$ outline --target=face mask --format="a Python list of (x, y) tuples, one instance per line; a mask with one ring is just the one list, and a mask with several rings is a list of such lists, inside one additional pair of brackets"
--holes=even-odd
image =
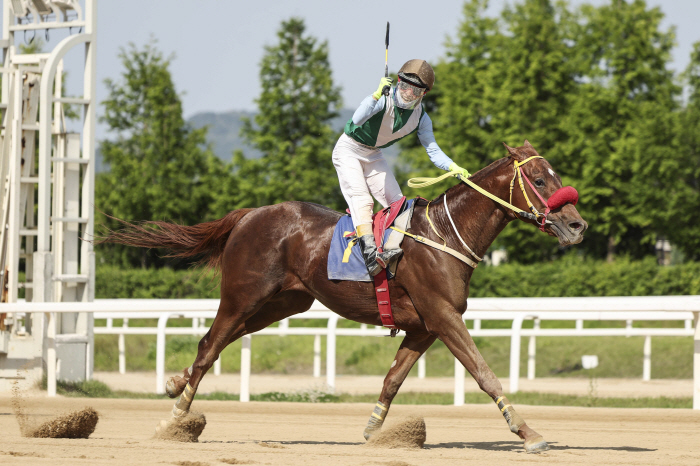
[(426, 90), (424, 89), (413, 85), (406, 81), (400, 81), (394, 90), (394, 97), (395, 103), (399, 108), (406, 109), (412, 109), (420, 102)]

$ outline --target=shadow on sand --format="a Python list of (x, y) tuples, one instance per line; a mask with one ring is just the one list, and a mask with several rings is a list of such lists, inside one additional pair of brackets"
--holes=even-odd
[[(514, 441), (497, 441), (495, 442), (455, 442), (435, 444), (425, 444), (424, 448), (429, 449), (450, 449), (454, 448), (459, 449), (474, 449), (492, 451), (523, 451), (523, 446), (522, 442)], [(549, 441), (550, 451), (585, 450), (597, 450), (614, 451), (637, 452), (652, 452), (657, 450), (655, 449), (626, 446), (592, 447), (563, 445), (558, 445)]]
[(210, 443), (233, 444), (248, 444), (252, 443), (257, 444), (288, 445), (318, 445), (341, 446), (363, 445), (367, 442), (347, 442), (325, 441), (291, 441), (269, 440), (236, 441), (229, 441), (205, 440), (198, 443)]

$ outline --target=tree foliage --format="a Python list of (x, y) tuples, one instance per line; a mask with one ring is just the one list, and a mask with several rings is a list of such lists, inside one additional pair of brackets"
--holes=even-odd
[[(437, 81), (432, 100), (435, 131), (438, 143), (456, 161), (473, 172), (505, 154), (500, 142), (520, 146), (526, 138), (551, 162), (566, 184), (574, 185), (580, 192), (579, 212), (591, 224), (584, 243), (575, 247), (595, 257), (612, 257), (619, 252), (638, 257), (653, 253), (653, 244), (659, 235), (671, 235), (661, 206), (668, 205), (667, 191), (675, 185), (684, 156), (675, 156), (674, 140), (677, 129), (679, 88), (667, 67), (675, 38), (673, 29), (661, 31), (663, 15), (658, 7), (648, 8), (644, 0), (615, 0), (600, 6), (585, 4), (578, 8), (548, 0), (523, 0), (505, 8), (497, 18), (486, 17), (487, 0), (468, 0), (464, 6), (464, 18), (454, 39), (448, 40), (446, 56), (436, 67)], [(548, 259), (559, 253), (557, 241), (536, 235), (532, 227), (516, 221), (497, 240), (496, 247), (506, 247), (516, 260), (529, 261)], [(408, 148), (402, 156), (410, 174), (430, 172), (429, 163), (420, 148)]]
[(302, 19), (292, 18), (283, 22), (277, 34), (278, 44), (266, 47), (260, 70), (262, 92), (256, 101), (259, 111), (254, 121), (245, 120), (242, 134), (251, 145), (263, 153), (261, 159), (246, 159), (241, 152), (235, 154), (232, 166), (233, 180), (219, 203), (229, 208), (253, 207), (294, 200), (315, 202), (342, 209), (344, 204), (338, 185), (337, 177), (331, 159), (332, 148), (338, 135), (329, 126), (330, 120), (337, 116), (341, 101), (339, 88), (333, 85), (326, 42), (318, 43), (316, 39), (305, 34), (305, 25)]
[[(213, 219), (212, 207), (220, 185), (224, 180), (223, 164), (205, 146), (206, 129), (191, 129), (183, 119), (181, 101), (174, 86), (169, 69), (170, 60), (164, 58), (153, 42), (140, 49), (133, 45), (121, 51), (120, 56), (124, 69), (120, 81), (106, 80), (110, 96), (103, 103), (105, 112), (102, 121), (108, 124), (115, 137), (101, 142), (100, 150), (110, 170), (97, 176), (95, 199), (97, 209), (119, 218), (130, 220), (144, 220), (163, 219), (192, 224)], [(164, 264), (156, 252), (103, 244), (99, 249), (103, 259), (123, 265), (139, 265), (143, 267)], [(116, 222), (103, 216), (98, 216), (106, 226), (112, 228), (118, 226)]]

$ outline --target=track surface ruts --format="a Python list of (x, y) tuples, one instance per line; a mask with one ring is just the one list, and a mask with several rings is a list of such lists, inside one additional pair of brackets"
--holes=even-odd
[(320, 465), (385, 465), (389, 466), (526, 464), (579, 465), (700, 465), (700, 412), (688, 410), (648, 409), (575, 408), (516, 406), (527, 422), (550, 442), (552, 450), (538, 456), (523, 453), (521, 442), (511, 433), (493, 405), (439, 406), (393, 405), (387, 420), (388, 427), (410, 416), (423, 416), (427, 427), (427, 441), (423, 450), (387, 450), (366, 446), (361, 433), (372, 409), (372, 404), (327, 404), (194, 401), (193, 408), (206, 414), (207, 424), (198, 444), (152, 440), (155, 425), (168, 415), (173, 403), (169, 400), (124, 400), (29, 397), (24, 399), (29, 415), (40, 419), (91, 405), (100, 413), (100, 420), (94, 433), (86, 440), (22, 438), (10, 405), (11, 398), (3, 396), (0, 400), (0, 464), (86, 464), (133, 465), (142, 464), (219, 465), (225, 464)]

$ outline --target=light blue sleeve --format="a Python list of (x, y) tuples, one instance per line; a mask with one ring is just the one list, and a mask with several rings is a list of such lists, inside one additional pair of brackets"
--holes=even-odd
[(354, 113), (352, 118), (353, 124), (360, 126), (366, 122), (369, 118), (383, 110), (385, 105), (386, 97), (382, 96), (379, 100), (374, 100), (373, 96), (369, 95), (362, 101), (360, 105)]
[(439, 168), (447, 171), (449, 166), (453, 163), (453, 160), (444, 153), (437, 144), (434, 136), (432, 122), (427, 113), (424, 113), (420, 120), (417, 135), (419, 140), (426, 150), (431, 161)]

